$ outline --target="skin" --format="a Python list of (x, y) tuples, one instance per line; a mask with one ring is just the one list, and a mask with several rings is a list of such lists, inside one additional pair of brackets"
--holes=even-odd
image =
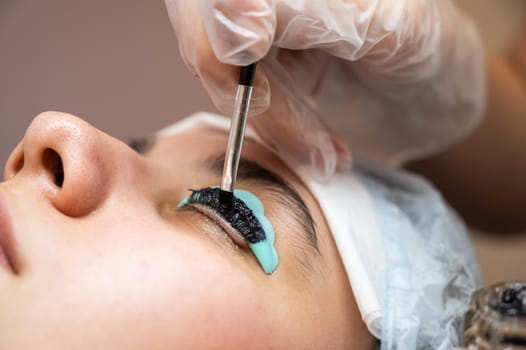
[[(199, 188), (220, 183), (219, 177), (199, 167), (199, 162), (226, 148), (226, 135), (217, 131), (195, 130), (161, 139), (147, 154), (140, 156), (126, 145), (73, 116), (55, 112), (46, 112), (36, 117), (7, 162), (0, 188), (0, 197), (11, 219), (17, 247), (16, 274), (0, 266), (0, 348), (5, 349), (241, 349), (371, 349), (375, 343), (362, 321), (328, 227), (315, 200), (298, 178), (273, 155), (255, 143), (247, 142), (243, 154), (279, 174), (299, 192), (313, 215), (317, 228), (320, 254), (301, 251), (294, 238), (299, 228), (290, 218), (286, 209), (254, 184), (240, 182), (237, 187), (247, 189), (261, 198), (268, 216), (276, 230), (276, 248), (280, 257), (280, 265), (274, 274), (267, 276), (247, 249), (236, 247), (214, 221), (192, 211), (175, 211), (175, 205), (189, 194), (187, 188)], [(57, 153), (63, 163), (65, 179), (61, 187), (55, 183)], [(312, 267), (304, 267), (297, 257), (312, 253)]]

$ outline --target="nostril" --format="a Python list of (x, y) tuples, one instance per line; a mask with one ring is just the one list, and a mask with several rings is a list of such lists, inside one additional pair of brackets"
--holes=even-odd
[(22, 154), (15, 162), (14, 167), (14, 174), (17, 174), (24, 166), (24, 158)]
[(51, 148), (46, 148), (43, 154), (43, 164), (45, 168), (49, 173), (53, 179), (55, 185), (60, 188), (63, 186), (64, 180), (64, 172), (63, 163), (61, 158), (59, 154)]

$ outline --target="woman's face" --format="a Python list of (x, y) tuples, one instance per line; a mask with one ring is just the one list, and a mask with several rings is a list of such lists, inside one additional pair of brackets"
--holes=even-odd
[[(6, 258), (0, 260), (0, 348), (5, 349), (307, 349), (368, 348), (373, 341), (362, 322), (328, 228), (314, 199), (303, 185), (277, 158), (257, 144), (249, 141), (244, 145), (242, 166), (236, 187), (249, 190), (260, 198), (276, 233), (276, 247), (280, 260), (277, 270), (271, 275), (265, 274), (250, 251), (230, 238), (233, 232), (221, 226), (213, 215), (204, 215), (195, 210), (177, 209), (177, 204), (191, 193), (187, 190), (220, 184), (221, 161), (226, 145), (226, 133), (202, 128), (158, 139), (146, 153), (140, 155), (126, 145), (70, 115), (48, 112), (36, 117), (7, 163), (0, 189), (0, 244)], [(286, 190), (264, 178), (262, 167), (282, 178), (301, 196), (309, 213)], [(317, 239), (312, 238), (308, 215), (313, 218)]]

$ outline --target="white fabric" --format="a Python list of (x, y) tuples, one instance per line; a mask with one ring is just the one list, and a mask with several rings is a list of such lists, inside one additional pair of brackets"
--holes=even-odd
[(358, 164), (354, 171), (371, 196), (377, 223), (379, 224), (384, 248), (385, 280), (384, 288), (381, 292), (383, 297), (382, 341), (382, 349), (448, 350), (460, 344), (463, 317), (473, 293), (481, 284), (477, 263), (464, 225), (443, 200), (439, 193), (425, 180), (417, 176), (397, 170), (392, 170), (368, 164)]
[(384, 282), (385, 278), (384, 249), (381, 233), (376, 220), (370, 196), (363, 185), (355, 175), (351, 173), (333, 175), (328, 181), (323, 184), (308, 180), (307, 185), (317, 200), (325, 216), (349, 278), (357, 304), (363, 319), (371, 333), (377, 338), (381, 338), (381, 329)]

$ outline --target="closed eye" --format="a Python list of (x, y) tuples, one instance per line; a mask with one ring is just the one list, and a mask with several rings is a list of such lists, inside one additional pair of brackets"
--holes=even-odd
[(218, 227), (222, 230), (225, 235), (237, 248), (241, 248), (245, 249), (248, 248), (248, 244), (246, 240), (214, 209), (205, 205), (197, 203), (190, 203), (180, 208), (182, 210), (186, 209), (191, 210), (201, 215), (210, 220)]
[(244, 201), (234, 196), (232, 204), (228, 207), (223, 204), (220, 199), (220, 194), (221, 190), (217, 187), (210, 187), (199, 190), (192, 190), (192, 194), (178, 205), (181, 206), (189, 204), (199, 204), (211, 209), (245, 239), (249, 244), (253, 244), (262, 241), (266, 240), (266, 235), (258, 219)]

